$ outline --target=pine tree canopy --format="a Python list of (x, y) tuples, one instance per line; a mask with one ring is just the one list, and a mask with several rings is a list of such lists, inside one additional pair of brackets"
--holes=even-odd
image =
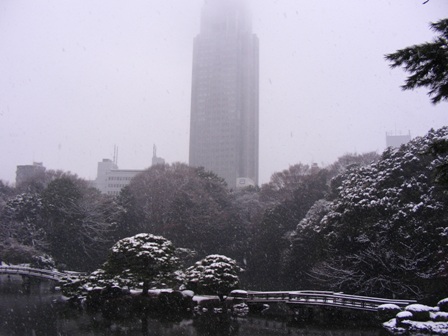
[(411, 74), (406, 80), (404, 85), (402, 85), (402, 90), (412, 90), (416, 88), (423, 87), (429, 88), (428, 94), (431, 98), (432, 103), (436, 104), (444, 100), (448, 100), (448, 19), (443, 19), (439, 21), (431, 24), (431, 29), (435, 31), (438, 35), (433, 41), (408, 47), (397, 51), (396, 52), (385, 56), (386, 60), (390, 61), (390, 67), (394, 68), (402, 66), (406, 72)]

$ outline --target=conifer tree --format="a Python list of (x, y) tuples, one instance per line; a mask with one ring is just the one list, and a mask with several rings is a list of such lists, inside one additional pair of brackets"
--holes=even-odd
[(443, 19), (430, 25), (431, 29), (435, 31), (438, 35), (433, 41), (408, 47), (386, 55), (385, 57), (390, 63), (391, 68), (402, 66), (406, 72), (411, 73), (402, 86), (402, 90), (411, 90), (421, 87), (427, 87), (429, 90), (428, 94), (431, 98), (433, 105), (448, 99), (448, 19)]

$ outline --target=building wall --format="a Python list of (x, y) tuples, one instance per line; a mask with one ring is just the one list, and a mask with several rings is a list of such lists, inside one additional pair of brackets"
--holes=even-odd
[[(94, 184), (96, 188), (100, 190), (102, 193), (112, 195), (118, 195), (123, 187), (129, 185), (132, 179), (143, 170), (127, 169), (128, 170), (119, 169), (116, 163), (109, 159), (104, 159), (98, 163), (97, 172), (97, 177)], [(161, 157), (157, 157), (156, 153), (156, 149), (154, 145), (152, 161), (152, 166), (159, 164), (165, 164), (165, 160)]]
[(118, 167), (112, 160), (108, 159), (103, 159), (102, 162), (99, 162), (97, 168), (97, 177), (95, 183), (96, 188), (100, 190), (103, 193), (107, 193), (108, 175), (111, 170), (118, 169)]
[(31, 180), (32, 178), (37, 176), (37, 175), (45, 173), (46, 169), (41, 162), (35, 162), (31, 165), (21, 165), (17, 166), (16, 175), (16, 186), (18, 186), (22, 183)]
[(404, 144), (408, 143), (411, 139), (411, 135), (409, 131), (409, 133), (404, 135), (402, 134), (396, 134), (396, 132), (389, 132), (391, 133), (386, 133), (386, 147), (399, 147), (403, 144)]
[(206, 2), (203, 8), (200, 33), (194, 41), (190, 136), (189, 165), (194, 166), (202, 166), (224, 178), (230, 187), (235, 187), (238, 177), (246, 177), (258, 184), (258, 165), (259, 83), (258, 64), (259, 52), (258, 39), (251, 31), (251, 25), (248, 13), (241, 1), (216, 0)]
[(140, 170), (112, 170), (106, 174), (106, 184), (103, 192), (110, 195), (118, 195), (123, 187), (127, 186), (136, 175), (142, 171)]
[(98, 163), (97, 173), (97, 177), (95, 183), (95, 187), (105, 194), (114, 195), (118, 195), (122, 188), (130, 183), (133, 177), (142, 171), (140, 170), (120, 170), (116, 164), (112, 160), (108, 159), (104, 159)]

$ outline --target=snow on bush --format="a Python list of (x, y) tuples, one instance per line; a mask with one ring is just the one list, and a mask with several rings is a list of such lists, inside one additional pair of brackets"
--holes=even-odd
[(238, 275), (242, 270), (237, 264), (235, 260), (222, 255), (210, 255), (197, 262), (186, 270), (186, 287), (195, 291), (206, 294), (212, 294), (225, 295), (233, 289), (237, 288), (239, 283), (239, 279)]
[(432, 307), (420, 304), (412, 304), (405, 307), (405, 311), (408, 312), (412, 313), (413, 317), (413, 320), (418, 321), (429, 321), (430, 319), (430, 313), (434, 311), (434, 308)]
[(448, 313), (444, 312), (436, 312), (431, 315), (431, 319), (436, 322), (448, 322)]
[(233, 305), (232, 311), (234, 315), (240, 317), (244, 317), (248, 315), (249, 311), (249, 306), (245, 303), (241, 303)]
[(380, 319), (380, 320), (385, 321), (389, 320), (397, 315), (397, 313), (401, 312), (401, 308), (398, 306), (394, 304), (384, 304), (377, 307), (378, 312)]
[(235, 297), (247, 297), (248, 294), (247, 291), (243, 290), (232, 290), (229, 295)]
[(53, 258), (49, 255), (47, 254), (43, 254), (41, 255), (36, 255), (32, 257), (32, 260), (30, 266), (34, 268), (45, 269), (51, 270), (55, 269), (55, 262)]
[(407, 311), (402, 311), (404, 312), (399, 312), (396, 316), (397, 319), (401, 321), (406, 320), (411, 320), (413, 316), (413, 314), (411, 312)]
[(440, 311), (444, 312), (448, 312), (448, 298), (447, 298), (440, 300), (437, 304), (438, 308), (439, 306)]
[(409, 311), (413, 313), (416, 312), (430, 312), (434, 311), (434, 308), (426, 305), (420, 304), (412, 304), (405, 307), (406, 312), (407, 311)]
[[(411, 304), (404, 309), (406, 310), (397, 314), (395, 318), (383, 323), (383, 327), (391, 333), (395, 335), (400, 335), (404, 334), (417, 335), (425, 334), (429, 335), (433, 334), (448, 335), (448, 312), (439, 311), (439, 307), (432, 307), (420, 304)], [(438, 302), (442, 305), (447, 303), (448, 299), (444, 299)]]
[(398, 305), (394, 304), (383, 304), (377, 307), (378, 310), (396, 310), (401, 311), (401, 309)]
[(146, 286), (153, 285), (162, 285), (167, 281), (174, 281), (184, 276), (181, 273), (176, 271), (179, 261), (175, 254), (175, 249), (172, 242), (163, 237), (145, 233), (141, 233), (134, 236), (122, 239), (113, 246), (107, 262), (105, 263), (104, 267), (107, 273), (111, 275), (126, 277), (130, 274), (135, 278), (145, 283)]
[(194, 292), (190, 290), (183, 290), (182, 293), (185, 297), (192, 297), (190, 298), (194, 297)]

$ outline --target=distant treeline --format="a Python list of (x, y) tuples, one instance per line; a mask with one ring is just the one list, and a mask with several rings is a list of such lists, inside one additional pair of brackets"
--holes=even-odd
[(211, 172), (179, 163), (153, 166), (138, 175), (116, 196), (103, 195), (85, 181), (70, 173), (47, 171), (13, 188), (0, 181), (0, 258), (11, 263), (31, 263), (43, 267), (54, 260), (55, 267), (83, 271), (93, 271), (106, 260), (111, 246), (120, 239), (140, 233), (161, 235), (172, 241), (175, 246), (195, 250), (195, 260), (210, 254), (223, 254), (235, 259), (245, 270), (241, 278), (243, 287), (248, 289), (271, 290), (321, 289), (343, 291), (347, 293), (392, 297), (427, 299), (447, 296), (448, 258), (448, 199), (446, 174), (448, 131), (446, 127), (413, 140), (399, 148), (389, 148), (382, 153), (346, 154), (329, 166), (296, 164), (283, 171), (273, 174), (268, 184), (234, 191), (227, 187), (223, 179)]

